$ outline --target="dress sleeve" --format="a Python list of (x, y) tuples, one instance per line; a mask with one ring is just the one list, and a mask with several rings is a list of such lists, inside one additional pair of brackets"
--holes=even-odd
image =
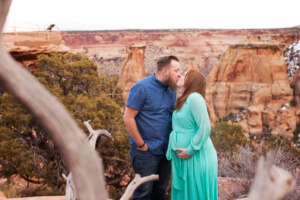
[(142, 85), (138, 83), (133, 86), (130, 91), (127, 102), (127, 106), (139, 111), (140, 111), (145, 101), (146, 97), (144, 89)]
[(191, 156), (196, 152), (201, 149), (204, 144), (210, 135), (211, 129), (211, 127), (207, 110), (206, 103), (204, 99), (201, 95), (197, 93), (194, 93), (190, 95), (188, 99), (190, 106), (191, 111), (197, 127), (197, 132), (191, 141), (190, 145), (185, 149), (187, 154)]

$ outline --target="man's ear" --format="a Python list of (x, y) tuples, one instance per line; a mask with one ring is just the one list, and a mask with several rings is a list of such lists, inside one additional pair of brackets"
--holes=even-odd
[(166, 68), (162, 69), (164, 70), (164, 76), (167, 76), (167, 69)]

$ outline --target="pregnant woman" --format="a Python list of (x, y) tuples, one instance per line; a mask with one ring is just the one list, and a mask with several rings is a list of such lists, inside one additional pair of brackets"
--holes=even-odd
[(172, 122), (173, 130), (170, 135), (167, 153), (167, 159), (172, 161), (172, 176), (171, 199), (174, 200), (218, 200), (217, 179), (217, 172), (218, 164), (216, 151), (210, 138), (211, 127), (207, 110), (206, 103), (204, 99), (205, 95), (206, 81), (202, 74), (195, 70), (190, 70), (182, 76), (177, 83), (177, 85), (182, 91), (182, 95), (177, 99), (174, 113), (173, 111)]

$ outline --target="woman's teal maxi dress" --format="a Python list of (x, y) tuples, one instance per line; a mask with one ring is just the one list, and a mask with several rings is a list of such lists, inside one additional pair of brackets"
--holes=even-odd
[[(172, 161), (172, 176), (171, 199), (174, 200), (218, 200), (217, 179), (217, 172), (218, 164), (216, 151), (210, 138), (211, 127), (205, 101), (203, 97), (198, 93), (192, 93), (178, 112), (175, 110), (172, 117), (172, 122), (173, 130), (170, 135), (167, 153), (167, 159)], [(176, 153), (181, 153), (176, 151), (177, 148), (185, 148), (187, 154), (191, 156), (188, 160), (184, 160), (177, 157)]]

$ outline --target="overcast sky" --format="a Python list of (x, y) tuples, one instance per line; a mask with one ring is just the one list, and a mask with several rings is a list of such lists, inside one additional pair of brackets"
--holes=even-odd
[(14, 25), (19, 30), (25, 27), (32, 29), (37, 29), (38, 24), (41, 28), (54, 24), (61, 30), (105, 30), (128, 29), (184, 29), (188, 28), (195, 29), (234, 29), (257, 28), (280, 28), (291, 27), (300, 25), (300, 0), (150, 0), (85, 0), (81, 1), (77, 0), (13, 0), (9, 14), (6, 22), (5, 31), (13, 30)]

